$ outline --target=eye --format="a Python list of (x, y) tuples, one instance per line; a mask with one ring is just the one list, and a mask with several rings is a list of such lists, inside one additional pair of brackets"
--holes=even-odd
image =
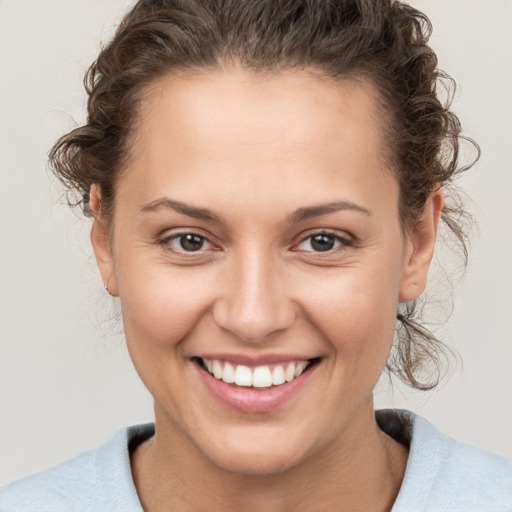
[(159, 243), (175, 252), (197, 252), (211, 247), (211, 243), (203, 236), (193, 233), (180, 233), (162, 239)]
[(319, 232), (311, 235), (303, 239), (297, 247), (297, 250), (312, 252), (328, 252), (336, 249), (342, 246), (348, 246), (352, 243), (350, 240), (329, 232)]

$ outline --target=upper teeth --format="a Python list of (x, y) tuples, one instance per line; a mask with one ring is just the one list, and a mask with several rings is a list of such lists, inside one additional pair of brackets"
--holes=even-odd
[(272, 365), (273, 368), (267, 365), (258, 366), (253, 368), (243, 365), (233, 365), (228, 362), (224, 362), (214, 359), (207, 359), (203, 358), (202, 360), (208, 371), (216, 378), (230, 384), (234, 383), (239, 386), (264, 388), (289, 382), (301, 375), (311, 361), (294, 361), (283, 364)]

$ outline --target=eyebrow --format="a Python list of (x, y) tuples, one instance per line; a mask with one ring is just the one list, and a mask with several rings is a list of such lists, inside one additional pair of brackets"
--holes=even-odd
[(312, 218), (344, 210), (350, 210), (362, 213), (370, 216), (373, 214), (370, 210), (350, 201), (335, 201), (330, 203), (299, 208), (286, 219), (291, 223), (297, 223)]
[(216, 222), (217, 223), (224, 223), (223, 218), (207, 208), (201, 208), (178, 201), (167, 198), (163, 198), (144, 204), (141, 209), (142, 212), (152, 212), (164, 208), (170, 209), (196, 219)]
[[(196, 219), (214, 222), (220, 224), (225, 224), (224, 218), (207, 208), (202, 208), (168, 198), (162, 198), (143, 205), (141, 209), (142, 212), (152, 212), (163, 208), (167, 208)], [(289, 224), (298, 223), (316, 217), (332, 213), (339, 211), (348, 210), (359, 212), (369, 216), (373, 215), (372, 211), (357, 204), (349, 201), (336, 201), (328, 203), (300, 208), (286, 217)]]

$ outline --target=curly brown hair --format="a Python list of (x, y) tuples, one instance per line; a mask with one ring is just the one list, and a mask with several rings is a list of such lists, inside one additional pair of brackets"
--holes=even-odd
[[(454, 81), (438, 69), (436, 53), (427, 45), (432, 28), (427, 16), (408, 5), (396, 0), (139, 0), (125, 16), (112, 39), (102, 50), (87, 72), (84, 83), (88, 94), (87, 123), (62, 137), (50, 152), (50, 166), (67, 188), (70, 205), (83, 204), (86, 216), (91, 214), (88, 204), (90, 187), (95, 183), (100, 187), (102, 199), (101, 214), (108, 220), (113, 213), (116, 185), (129, 155), (130, 142), (143, 92), (155, 80), (165, 75), (199, 69), (215, 69), (227, 62), (236, 62), (245, 68), (259, 73), (276, 72), (286, 69), (313, 69), (328, 80), (348, 78), (369, 82), (375, 87), (386, 112), (384, 135), (393, 168), (400, 185), (400, 215), (404, 227), (413, 225), (421, 216), (427, 198), (437, 186), (450, 186), (456, 175), (470, 166), (460, 167), (458, 161), (461, 128), (458, 118), (449, 110), (451, 94), (444, 103), (439, 99), (440, 87), (454, 88)], [(420, 323), (419, 309), (415, 302), (403, 305), (398, 315), (394, 349), (386, 367), (416, 389), (430, 389), (439, 382), (439, 358), (444, 345)], [(443, 221), (459, 242), (465, 264), (467, 255), (462, 206), (447, 203), (442, 214)], [(425, 362), (433, 363), (434, 371), (422, 382), (421, 370)]]

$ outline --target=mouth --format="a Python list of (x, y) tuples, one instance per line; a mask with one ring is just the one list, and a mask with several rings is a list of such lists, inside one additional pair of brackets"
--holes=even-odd
[(240, 387), (263, 389), (268, 389), (286, 384), (293, 381), (309, 370), (320, 361), (320, 357), (303, 360), (292, 360), (284, 362), (264, 365), (250, 365), (236, 364), (219, 359), (214, 359), (199, 357), (194, 357), (193, 360), (200, 366), (202, 370), (206, 371), (216, 379), (225, 383)]
[(269, 356), (264, 359), (257, 360), (240, 356), (226, 355), (219, 355), (192, 357), (192, 362), (211, 397), (215, 398), (218, 403), (243, 413), (267, 413), (281, 408), (302, 390), (323, 358), (320, 357), (307, 359), (296, 356), (289, 357)]

